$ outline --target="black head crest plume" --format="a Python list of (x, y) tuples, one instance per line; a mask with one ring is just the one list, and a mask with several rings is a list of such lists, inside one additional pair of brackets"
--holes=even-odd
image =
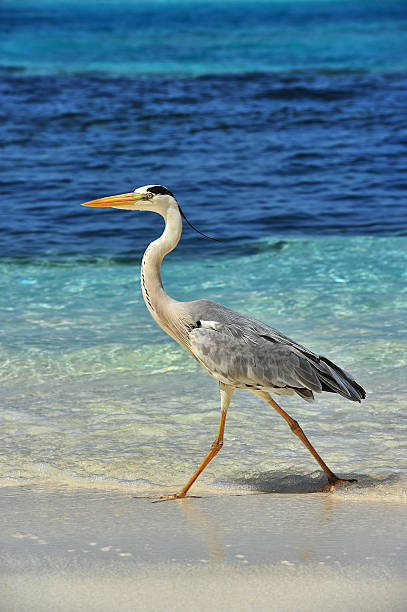
[[(170, 196), (175, 199), (174, 194), (167, 188), (162, 185), (151, 185), (147, 187), (150, 193)], [(208, 236), (197, 229), (188, 219), (182, 210), (178, 202), (177, 202), (181, 216), (185, 219), (189, 226), (195, 231), (202, 236), (208, 239), (215, 241), (220, 242), (220, 240)]]
[(208, 236), (197, 229), (188, 219), (184, 213), (179, 205), (180, 204), (178, 204), (180, 212), (181, 215), (192, 229), (202, 236), (213, 241), (221, 242), (221, 240)]

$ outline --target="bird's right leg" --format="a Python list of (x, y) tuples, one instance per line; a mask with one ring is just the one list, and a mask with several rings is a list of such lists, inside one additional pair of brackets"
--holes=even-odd
[(223, 438), (227, 412), (235, 387), (220, 382), (221, 408), (221, 414), (218, 432), (217, 436), (208, 453), (198, 468), (191, 477), (186, 484), (178, 493), (171, 495), (161, 497), (154, 501), (164, 501), (184, 498), (186, 494), (198, 477), (223, 446)]
[(268, 402), (284, 419), (288, 424), (293, 433), (300, 439), (322, 468), (328, 479), (328, 483), (323, 489), (324, 492), (334, 490), (335, 486), (344, 483), (351, 483), (356, 482), (356, 479), (341, 479), (335, 475), (325, 463), (310, 442), (297, 422), (276, 403), (271, 397), (269, 393), (263, 391), (259, 391), (251, 389), (253, 393)]

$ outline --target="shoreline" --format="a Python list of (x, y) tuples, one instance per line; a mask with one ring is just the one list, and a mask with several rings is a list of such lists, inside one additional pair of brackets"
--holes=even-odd
[(407, 599), (407, 567), (405, 503), (354, 499), (346, 495), (307, 494), (209, 495), (204, 497), (153, 504), (149, 498), (136, 498), (128, 491), (89, 488), (18, 486), (0, 488), (0, 510), (2, 519), (0, 564), (2, 612), (32, 609), (37, 611), (110, 610), (212, 609), (215, 601), (217, 610), (336, 610), (403, 610)]

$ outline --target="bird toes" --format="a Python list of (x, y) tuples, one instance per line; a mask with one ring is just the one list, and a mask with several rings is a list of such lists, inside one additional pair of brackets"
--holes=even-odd
[(358, 479), (342, 479), (335, 477), (335, 479), (333, 479), (326, 484), (323, 489), (323, 492), (333, 492), (336, 488), (337, 486), (342, 487), (340, 486), (344, 486), (347, 484), (352, 484), (358, 481), (356, 480)]
[[(186, 498), (186, 494), (182, 494), (178, 493), (177, 494), (173, 494), (169, 495), (161, 496), (153, 501), (152, 503), (156, 503), (165, 501), (174, 500), (184, 499)], [(189, 495), (188, 498), (200, 498), (200, 496), (193, 495)]]
[(186, 496), (184, 495), (176, 494), (172, 494), (170, 495), (160, 496), (160, 497), (152, 501), (154, 502), (151, 503), (154, 503), (166, 501), (180, 499), (182, 499)]

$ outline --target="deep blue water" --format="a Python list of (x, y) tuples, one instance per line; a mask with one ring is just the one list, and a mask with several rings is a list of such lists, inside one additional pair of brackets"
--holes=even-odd
[[(1, 211), (0, 255), (9, 256), (88, 254), (139, 255), (146, 242), (157, 234), (154, 215), (141, 215), (131, 224), (115, 211), (88, 211), (78, 206), (82, 201), (129, 190), (149, 182), (168, 185), (194, 223), (206, 233), (231, 240), (224, 249), (239, 248), (239, 243), (279, 235), (316, 235), (341, 234), (406, 235), (407, 53), (407, 3), (366, 0), (357, 2), (302, 0), (266, 2), (233, 1), (175, 2), (2, 2), (0, 6), (1, 47), (0, 108), (2, 162), (0, 166)], [(199, 253), (203, 243), (188, 230), (181, 245)], [(207, 242), (205, 248), (220, 248)]]

